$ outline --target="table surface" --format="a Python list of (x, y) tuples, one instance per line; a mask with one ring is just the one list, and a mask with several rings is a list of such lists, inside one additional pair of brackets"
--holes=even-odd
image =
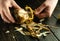
[[(47, 24), (51, 26), (49, 29), (51, 30), (51, 32), (48, 36), (47, 34), (47, 37), (43, 37), (38, 40), (39, 39), (32, 38), (28, 36), (24, 36), (18, 32), (12, 31), (15, 30), (11, 28), (13, 28), (13, 25), (11, 24), (6, 24), (0, 21), (0, 41), (60, 41), (60, 25), (59, 27), (60, 24), (57, 23), (57, 15), (60, 14), (60, 6), (57, 6), (51, 18), (49, 18), (49, 21), (48, 19)], [(8, 30), (10, 30), (11, 33), (6, 34), (5, 32)], [(15, 24), (14, 24), (15, 26), (17, 25)], [(1, 20), (1, 19), (0, 18), (0, 20)], [(11, 25), (11, 26), (10, 27), (10, 25)], [(52, 27), (53, 26), (55, 27)]]

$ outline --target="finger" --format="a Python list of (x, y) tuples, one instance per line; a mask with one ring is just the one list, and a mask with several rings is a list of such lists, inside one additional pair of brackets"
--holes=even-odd
[(8, 7), (7, 7), (3, 10), (4, 12), (6, 17), (13, 23), (15, 22), (15, 21), (10, 12)]
[(38, 15), (39, 18), (44, 18), (49, 17), (49, 14), (51, 14), (47, 11), (45, 11)]
[(35, 10), (35, 13), (36, 15), (42, 12), (46, 7), (47, 6), (43, 3), (42, 5)]
[(1, 17), (5, 22), (10, 23), (10, 21), (5, 17), (4, 13), (1, 13)]
[(0, 9), (0, 16), (2, 12)]
[(45, 12), (46, 16), (50, 17), (50, 13), (51, 15), (50, 10), (50, 6), (47, 6), (45, 10)]
[(17, 9), (21, 9), (21, 7), (19, 7), (19, 5), (13, 0), (12, 1), (12, 6), (16, 8)]
[(38, 15), (38, 18), (43, 18), (47, 17), (46, 13), (42, 13)]
[(42, 13), (39, 13), (38, 17), (41, 18), (49, 17), (50, 13), (50, 8), (51, 7), (47, 6)]
[(2, 8), (0, 6), (0, 15), (2, 12)]

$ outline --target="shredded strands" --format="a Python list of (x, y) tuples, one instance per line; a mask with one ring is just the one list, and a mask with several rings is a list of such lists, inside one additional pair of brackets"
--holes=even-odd
[[(17, 31), (24, 35), (28, 35), (36, 38), (40, 38), (42, 36), (47, 36), (47, 34), (51, 32), (50, 31), (48, 28), (50, 26), (40, 23), (36, 23), (33, 21), (34, 17), (34, 13), (33, 15), (34, 11), (35, 10), (30, 9), (32, 8), (28, 6), (25, 7), (26, 11), (27, 11), (28, 11), (28, 20), (27, 18), (26, 20), (23, 19), (27, 17), (24, 17), (24, 15), (27, 15), (27, 14), (24, 14), (23, 12), (23, 17), (22, 16), (23, 20), (20, 20), (19, 21), (22, 21), (20, 23), (21, 25), (21, 27), (15, 27), (16, 30), (14, 31)], [(20, 13), (17, 14), (19, 14), (19, 18), (21, 18), (20, 15)], [(41, 21), (41, 22), (45, 19), (43, 19), (39, 21)], [(24, 20), (24, 22), (22, 22), (23, 21)], [(29, 11), (28, 10), (31, 10)]]

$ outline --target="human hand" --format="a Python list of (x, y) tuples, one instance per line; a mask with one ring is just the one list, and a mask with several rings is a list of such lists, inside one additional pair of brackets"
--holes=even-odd
[(52, 14), (57, 4), (58, 0), (46, 0), (44, 3), (35, 10), (35, 15), (39, 18), (51, 17)]
[(9, 7), (13, 7), (12, 6), (16, 8), (17, 9), (21, 9), (16, 3), (14, 0), (0, 0), (0, 14), (3, 20), (6, 22), (10, 23), (10, 22), (14, 23), (15, 21), (10, 12)]

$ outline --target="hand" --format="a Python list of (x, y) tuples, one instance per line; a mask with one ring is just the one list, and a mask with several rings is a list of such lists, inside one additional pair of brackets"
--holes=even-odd
[(39, 18), (51, 17), (52, 14), (57, 4), (58, 0), (46, 0), (44, 3), (35, 10), (35, 15)]
[(17, 9), (21, 9), (16, 3), (14, 0), (0, 0), (0, 14), (3, 20), (6, 22), (10, 23), (10, 22), (14, 23), (15, 21), (10, 12), (9, 7), (13, 7), (12, 6), (16, 8)]

